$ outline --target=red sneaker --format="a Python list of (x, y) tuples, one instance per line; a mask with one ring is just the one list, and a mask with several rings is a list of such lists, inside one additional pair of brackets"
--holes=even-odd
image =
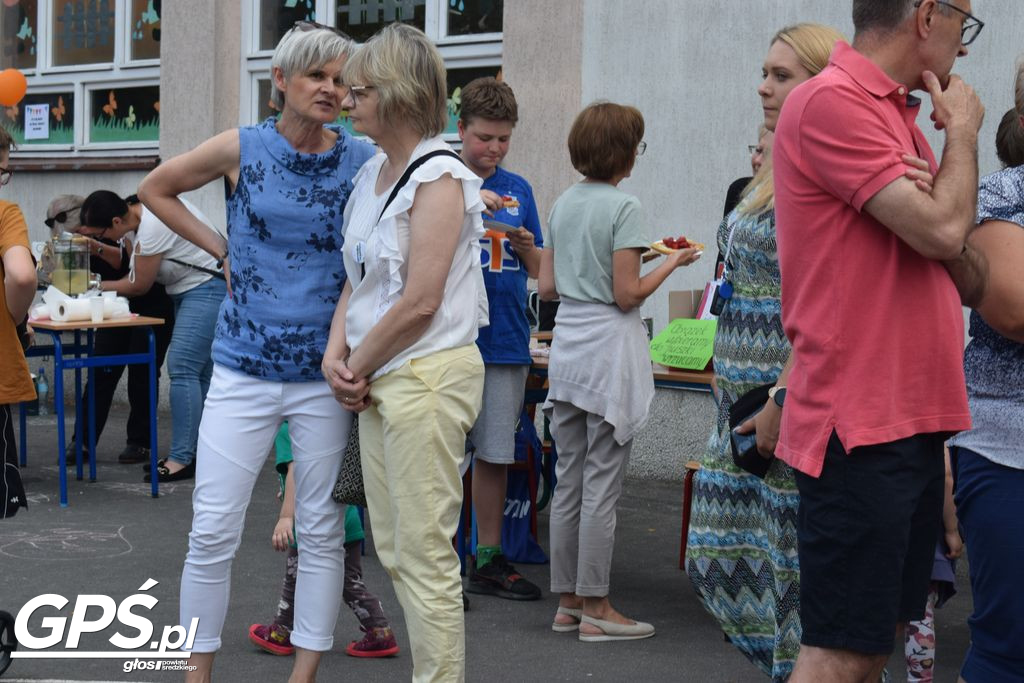
[(396, 655), (399, 651), (393, 631), (389, 626), (367, 630), (363, 629), (365, 634), (361, 641), (352, 641), (345, 649), (346, 655), (357, 657), (388, 657)]
[(290, 630), (283, 626), (276, 624), (252, 624), (249, 630), (249, 640), (258, 647), (269, 653), (280, 656), (289, 656), (294, 654), (295, 650), (290, 641)]

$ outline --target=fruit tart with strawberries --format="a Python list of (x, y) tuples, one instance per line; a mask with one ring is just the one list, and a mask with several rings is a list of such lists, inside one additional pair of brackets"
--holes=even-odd
[(706, 247), (702, 243), (690, 240), (683, 236), (678, 237), (666, 237), (653, 243), (650, 248), (663, 254), (668, 254), (685, 249), (696, 249), (702, 251)]

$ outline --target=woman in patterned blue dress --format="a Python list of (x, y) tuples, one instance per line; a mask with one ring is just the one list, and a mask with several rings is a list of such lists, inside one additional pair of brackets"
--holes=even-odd
[[(763, 480), (736, 468), (732, 461), (729, 433), (729, 409), (738, 397), (756, 387), (773, 381), (783, 387), (790, 347), (782, 328), (771, 159), (769, 153), (738, 205), (719, 226), (717, 247), (725, 256), (726, 276), (734, 289), (719, 318), (714, 350), (714, 365), (719, 404), (717, 423), (711, 434), (700, 472), (696, 472), (686, 559), (687, 572), (700, 598), (734, 645), (773, 680), (785, 680), (789, 675), (799, 649), (799, 578), (795, 526), (799, 498), (791, 469), (781, 461), (774, 461)], [(764, 127), (773, 132), (781, 105), (791, 89), (825, 68), (833, 45), (843, 37), (830, 27), (802, 24), (782, 29), (773, 37), (763, 68), (764, 80), (758, 89), (765, 112)], [(778, 433), (779, 408), (771, 400), (761, 415), (774, 418), (774, 436)], [(757, 424), (758, 436), (767, 436), (770, 426)]]
[[(725, 219), (718, 230), (718, 246), (725, 259), (725, 276), (734, 289), (718, 320), (714, 351), (715, 380), (719, 411), (700, 469), (695, 476), (686, 559), (686, 570), (701, 600), (734, 645), (774, 681), (788, 679), (800, 647), (799, 572), (795, 527), (799, 498), (792, 470), (783, 461), (773, 460), (763, 480), (740, 469), (733, 464), (729, 433), (729, 409), (742, 394), (770, 382), (780, 389), (785, 386), (791, 348), (782, 328), (771, 156), (769, 152), (738, 205)], [(833, 45), (844, 38), (833, 28), (815, 24), (799, 24), (781, 29), (772, 39), (763, 69), (764, 80), (758, 88), (765, 114), (764, 127), (773, 132), (785, 97), (797, 85), (816, 75), (827, 65)], [(743, 432), (755, 431), (760, 452), (773, 453), (781, 416), (781, 402), (772, 397), (756, 418), (738, 427)], [(921, 191), (930, 191), (932, 178), (923, 160), (904, 155), (907, 177), (916, 181)]]
[[(332, 317), (346, 278), (341, 256), (343, 212), (358, 169), (374, 150), (335, 125), (346, 91), (340, 76), (353, 44), (333, 29), (301, 22), (284, 35), (272, 58), (273, 99), (282, 114), (258, 125), (225, 132), (159, 167), (144, 180), (138, 195), (173, 230), (214, 256), (229, 276), (229, 296), (220, 307), (213, 349), (214, 370), (199, 432), (193, 524), (181, 584), (180, 624), (199, 618), (190, 663), (198, 668), (188, 676), (208, 681), (228, 605), (230, 570), (253, 487), (282, 421), (288, 420), (293, 446), (297, 536), (301, 558), (296, 582), (294, 627), (290, 638), (297, 651), (291, 680), (314, 680), (321, 653), (331, 649), (343, 582), (343, 518), (331, 496), (351, 422), (322, 378), (320, 368)], [(227, 182), (228, 241), (189, 217), (177, 196), (221, 177)]]
[[(967, 242), (987, 263), (984, 291), (970, 316), (970, 341), (965, 352), (964, 365), (973, 429), (957, 435), (949, 441), (956, 482), (956, 508), (968, 555), (973, 608), (969, 621), (971, 644), (960, 672), (962, 681), (1004, 683), (1021, 682), (1024, 663), (1020, 645), (1024, 640), (1024, 594), (1021, 590), (1020, 569), (1024, 562), (1024, 456), (1021, 446), (1024, 433), (1024, 290), (1020, 270), (1024, 257), (1024, 164), (1000, 170), (981, 179), (977, 210), (978, 225)], [(1015, 81), (1015, 107), (1009, 130), (1002, 130), (996, 146), (1001, 159), (1021, 162), (1024, 158), (1024, 61), (1018, 65)]]

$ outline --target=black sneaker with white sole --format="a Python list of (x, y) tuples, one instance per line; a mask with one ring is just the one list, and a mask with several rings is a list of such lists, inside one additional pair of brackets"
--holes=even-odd
[(512, 600), (536, 600), (541, 598), (542, 593), (540, 588), (520, 575), (514, 567), (503, 554), (498, 554), (487, 564), (472, 571), (466, 591), (476, 594), (491, 595)]

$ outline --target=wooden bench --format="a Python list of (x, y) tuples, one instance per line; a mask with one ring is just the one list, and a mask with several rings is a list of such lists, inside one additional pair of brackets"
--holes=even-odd
[(685, 470), (682, 495), (681, 532), (679, 560), (679, 569), (685, 571), (685, 559), (688, 533), (690, 521), (690, 510), (692, 502), (692, 498), (693, 478), (695, 474), (701, 467), (699, 463), (695, 461), (688, 461), (685, 466)]

